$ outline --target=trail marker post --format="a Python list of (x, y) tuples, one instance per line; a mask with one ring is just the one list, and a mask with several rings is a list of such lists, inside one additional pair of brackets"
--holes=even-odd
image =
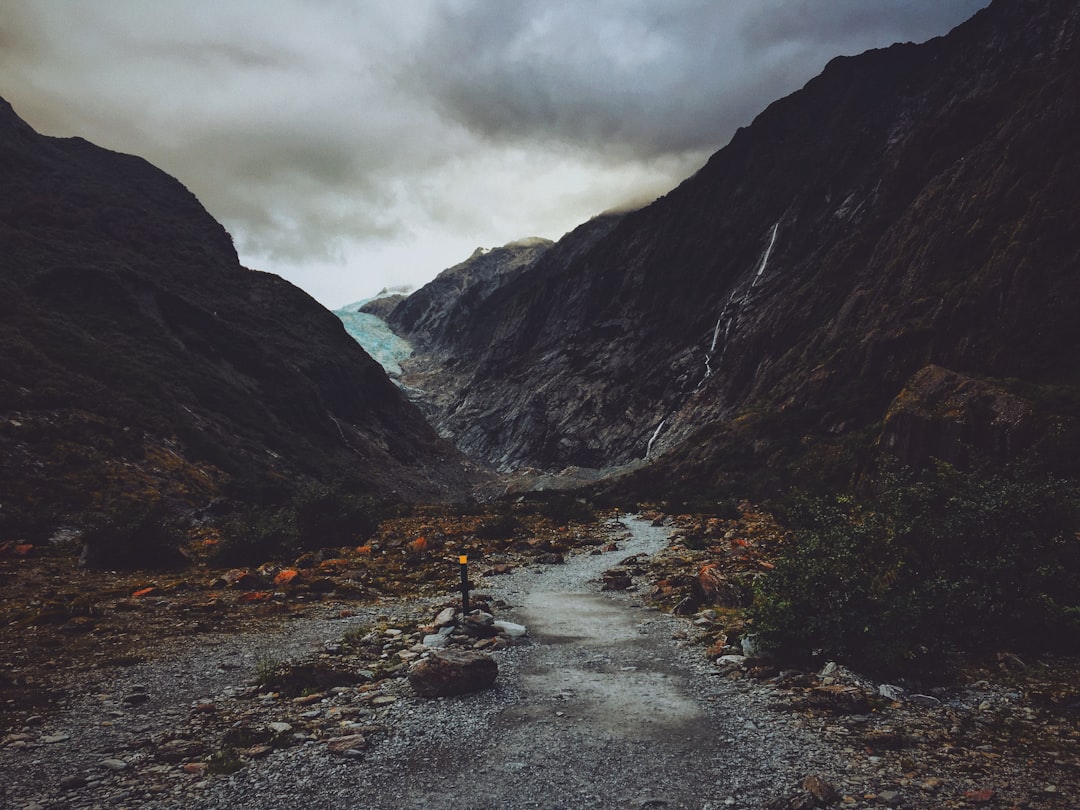
[(459, 563), (461, 583), (460, 586), (462, 598), (462, 616), (469, 614), (469, 591), (468, 568), (468, 557), (463, 549), (459, 555)]

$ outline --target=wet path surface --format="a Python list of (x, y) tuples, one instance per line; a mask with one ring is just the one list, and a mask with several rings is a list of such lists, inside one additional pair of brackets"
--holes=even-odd
[(633, 520), (618, 553), (570, 558), (567, 564), (523, 571), (506, 578), (500, 590), (484, 589), (512, 605), (505, 616), (528, 625), (532, 643), (496, 654), (501, 668), (497, 688), (475, 695), (427, 701), (402, 700), (394, 709), (391, 736), (355, 762), (329, 757), (321, 746), (289, 750), (213, 784), (197, 806), (420, 808), (692, 808), (761, 807), (812, 764), (799, 761), (816, 746), (784, 719), (774, 718), (739, 688), (712, 676), (672, 642), (673, 631), (685, 624), (641, 605), (632, 595), (599, 593), (599, 574), (630, 555), (654, 553), (666, 543), (667, 530)]

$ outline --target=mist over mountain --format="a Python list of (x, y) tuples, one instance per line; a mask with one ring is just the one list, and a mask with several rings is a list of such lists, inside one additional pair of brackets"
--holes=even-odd
[(801, 90), (772, 104), (683, 185), (640, 211), (590, 222), (571, 233), (452, 323), (406, 320), (406, 312), (435, 288), (415, 292), (391, 313), (388, 321), (425, 351), (405, 364), (404, 380), (438, 403), (433, 421), (466, 452), (503, 468), (609, 467), (656, 460), (645, 480), (717, 485), (734, 475), (770, 475), (775, 481), (849, 475), (871, 448), (881, 447), (914, 462), (933, 456), (962, 461), (1013, 459), (1042, 442), (1061, 447), (1075, 441), (1080, 241), (1074, 226), (1080, 185), (1080, 45), (1076, 4), (1057, 1), (996, 3), (944, 37), (837, 59)]

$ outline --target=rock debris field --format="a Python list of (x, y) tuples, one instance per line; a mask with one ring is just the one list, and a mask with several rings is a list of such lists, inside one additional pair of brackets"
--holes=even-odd
[[(888, 771), (904, 771), (886, 752), (874, 757), (858, 739), (875, 710), (865, 703), (842, 721), (791, 709), (789, 691), (712, 662), (692, 640), (692, 623), (649, 606), (633, 588), (601, 594), (602, 575), (619, 559), (651, 557), (666, 547), (671, 529), (635, 518), (612, 526), (618, 551), (573, 554), (562, 564), (529, 566), (485, 583), (483, 605), (529, 630), (525, 638), (489, 640), (485, 645), (500, 669), (494, 688), (455, 697), (420, 698), (403, 675), (430, 651), (420, 644), (427, 623), (448, 599), (389, 600), (372, 607), (271, 622), (257, 630), (172, 643), (153, 658), (123, 670), (108, 684), (97, 683), (57, 714), (32, 719), (23, 730), (7, 734), (0, 746), (1, 805), (6, 808), (421, 808), (764, 808), (784, 810), (830, 806), (885, 807), (1066, 807), (1065, 785), (1032, 786), (1040, 798), (1017, 804), (954, 769), (943, 768), (941, 777), (888, 778)], [(375, 680), (372, 672), (345, 672), (354, 647), (396, 661), (401, 676)], [(274, 675), (308, 673), (305, 689)], [(909, 712), (933, 711), (912, 700)], [(988, 692), (987, 701), (1010, 699)], [(338, 676), (320, 684), (324, 671)]]

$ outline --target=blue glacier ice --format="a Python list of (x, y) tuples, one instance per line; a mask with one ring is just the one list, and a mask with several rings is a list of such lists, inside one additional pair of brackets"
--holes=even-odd
[(374, 315), (358, 311), (360, 307), (373, 299), (366, 299), (345, 306), (333, 311), (342, 321), (347, 333), (356, 340), (367, 353), (381, 365), (391, 377), (396, 378), (402, 374), (400, 363), (412, 354), (412, 347), (407, 341), (393, 333), (382, 319)]

